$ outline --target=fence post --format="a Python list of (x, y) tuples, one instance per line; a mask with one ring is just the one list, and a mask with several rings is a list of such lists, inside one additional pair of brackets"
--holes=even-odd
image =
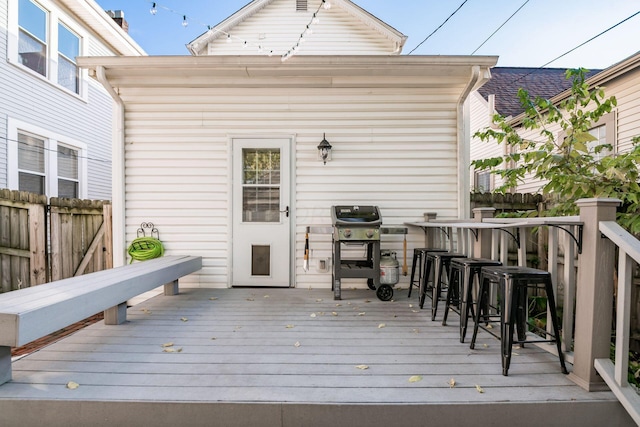
[(580, 218), (583, 223), (582, 244), (582, 252), (579, 256), (579, 264), (577, 280), (574, 349), (574, 366), (569, 378), (589, 392), (609, 389), (594, 368), (594, 359), (599, 358), (609, 358), (610, 350), (613, 308), (615, 251), (614, 244), (601, 234), (599, 227), (599, 221), (616, 221), (616, 209), (622, 202), (617, 199), (591, 199), (579, 199), (576, 203), (580, 210)]
[(30, 269), (30, 286), (42, 284), (47, 282), (46, 249), (46, 217), (45, 212), (46, 206), (42, 204), (30, 204), (28, 209), (29, 225), (29, 235)]
[[(473, 249), (473, 256), (476, 257), (490, 259), (491, 257), (492, 233), (491, 229), (477, 229), (477, 237)], [(473, 208), (473, 218), (474, 222), (481, 222), (485, 218), (493, 218), (496, 210), (495, 208), (487, 207)]]

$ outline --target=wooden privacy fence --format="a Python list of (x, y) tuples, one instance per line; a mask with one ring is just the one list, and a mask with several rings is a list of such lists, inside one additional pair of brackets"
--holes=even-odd
[(51, 198), (48, 204), (46, 196), (23, 192), (4, 190), (0, 190), (0, 293), (88, 273), (103, 270), (112, 267), (112, 256), (111, 203), (102, 201)]

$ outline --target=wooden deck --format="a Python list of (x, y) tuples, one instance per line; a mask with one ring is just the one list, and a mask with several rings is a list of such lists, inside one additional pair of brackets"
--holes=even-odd
[[(334, 301), (330, 290), (262, 289), (182, 289), (179, 296), (158, 296), (129, 309), (127, 324), (107, 327), (101, 321), (13, 363), (13, 381), (0, 386), (0, 425), (40, 426), (99, 425), (141, 425), (300, 426), (505, 425), (516, 421), (518, 426), (635, 425), (611, 392), (585, 392), (561, 373), (557, 358), (533, 346), (516, 349), (508, 377), (502, 376), (498, 341), (482, 331), (474, 351), (458, 340), (458, 315), (451, 313), (448, 326), (430, 320), (430, 310), (418, 308), (416, 292), (409, 301), (405, 290), (396, 290), (394, 302), (379, 302), (373, 291), (343, 289), (343, 301)], [(65, 387), (70, 380), (80, 385), (76, 390)]]

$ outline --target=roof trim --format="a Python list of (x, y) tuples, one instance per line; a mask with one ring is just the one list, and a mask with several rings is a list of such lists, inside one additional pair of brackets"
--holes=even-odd
[[(605, 69), (589, 78), (584, 81), (590, 86), (590, 88), (601, 85), (636, 69), (640, 67), (640, 51), (635, 54), (628, 57), (610, 67)], [(571, 89), (568, 89), (549, 99), (555, 105), (556, 105), (566, 99), (571, 95)], [(509, 123), (512, 125), (519, 125), (525, 117), (525, 112), (511, 119)]]
[(74, 13), (77, 18), (86, 24), (89, 28), (93, 30), (96, 36), (100, 38), (115, 51), (115, 54), (133, 56), (143, 56), (147, 55), (143, 48), (137, 44), (130, 35), (119, 26), (105, 11), (95, 0), (60, 0), (60, 3)]
[[(208, 43), (221, 37), (225, 34), (229, 33), (232, 28), (240, 24), (260, 11), (275, 1), (273, 0), (254, 0), (239, 10), (229, 17), (202, 34), (186, 45), (187, 48), (193, 56), (197, 56)], [(355, 4), (349, 0), (332, 0), (333, 4), (390, 40), (396, 44), (398, 55), (401, 51), (408, 37), (394, 28)]]

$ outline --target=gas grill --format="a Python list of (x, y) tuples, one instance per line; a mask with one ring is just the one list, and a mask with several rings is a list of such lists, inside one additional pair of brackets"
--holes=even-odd
[[(376, 290), (378, 298), (385, 301), (390, 300), (394, 294), (390, 285), (380, 285), (380, 239), (382, 219), (378, 207), (374, 206), (332, 206), (331, 211), (333, 226), (333, 264), (332, 287), (334, 294), (334, 299), (341, 300), (341, 278), (366, 278), (369, 288)], [(366, 253), (362, 252), (363, 256), (356, 259), (350, 258), (344, 259), (342, 251), (356, 246), (366, 247)]]

